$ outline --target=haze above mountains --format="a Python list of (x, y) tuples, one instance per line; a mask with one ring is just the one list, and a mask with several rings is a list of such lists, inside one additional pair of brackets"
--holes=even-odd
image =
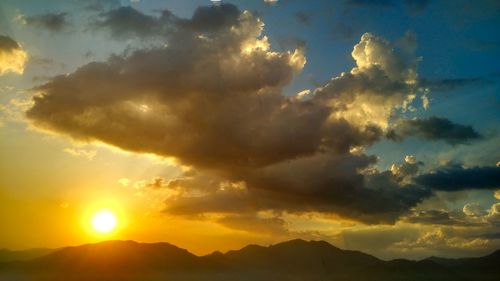
[(139, 243), (132, 241), (109, 241), (54, 250), (40, 249), (18, 252), (0, 251), (0, 280), (131, 280), (177, 280), (181, 281), (210, 280), (246, 280), (250, 281), (279, 280), (356, 280), (360, 281), (367, 280), (423, 280), (494, 281), (500, 276), (500, 250), (483, 257), (473, 258), (451, 259), (432, 257), (418, 261), (400, 259), (388, 261), (384, 261), (370, 255), (357, 251), (342, 250), (324, 241), (293, 240), (266, 247), (255, 245), (249, 245), (239, 250), (230, 251), (226, 253), (215, 252), (205, 256), (198, 256), (168, 243)]

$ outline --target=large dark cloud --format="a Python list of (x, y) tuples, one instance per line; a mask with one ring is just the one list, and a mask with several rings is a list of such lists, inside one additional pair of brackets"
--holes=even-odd
[(452, 145), (467, 143), (471, 141), (480, 139), (483, 137), (470, 126), (454, 123), (447, 119), (434, 116), (426, 119), (420, 119), (402, 120), (396, 123), (393, 129), (388, 132), (387, 136), (392, 139), (397, 140), (405, 137), (414, 136), (430, 140), (442, 140)]
[(91, 27), (95, 29), (104, 29), (108, 30), (114, 38), (121, 39), (132, 38), (137, 37), (142, 38), (161, 35), (166, 32), (165, 28), (168, 27), (170, 13), (166, 10), (161, 16), (157, 17), (144, 14), (137, 10), (129, 6), (124, 7), (118, 7), (101, 13), (99, 19), (98, 19), (91, 23)]
[[(245, 182), (233, 182), (223, 181), (206, 187), (198, 185), (205, 194), (194, 196), (186, 196), (182, 195), (168, 202), (166, 211), (173, 214), (190, 216), (202, 213), (231, 213), (264, 211), (268, 210), (294, 212), (318, 212), (333, 213), (370, 223), (381, 222), (391, 223), (410, 208), (432, 194), (428, 190), (404, 183), (399, 175), (388, 172), (381, 173), (374, 171), (367, 175), (359, 174), (357, 170), (362, 167), (366, 167), (375, 162), (375, 157), (363, 156), (352, 156), (334, 157), (326, 155), (309, 157), (252, 170), (250, 174), (243, 177)], [(200, 183), (198, 178), (184, 179), (185, 182), (178, 182), (179, 186), (195, 187), (192, 181)]]
[(200, 7), (196, 9), (191, 19), (187, 20), (180, 20), (179, 25), (180, 24), (194, 30), (203, 32), (216, 31), (220, 29), (223, 29), (238, 23), (238, 19), (240, 15), (240, 11), (236, 6), (227, 4), (220, 4), (222, 5), (212, 6)]
[(29, 16), (25, 17), (24, 19), (27, 25), (29, 25), (55, 32), (60, 31), (68, 27), (70, 24), (68, 20), (68, 12), (60, 12), (58, 13), (49, 13), (37, 15)]
[(163, 38), (181, 30), (188, 32), (192, 32), (213, 33), (220, 29), (225, 29), (238, 23), (240, 12), (236, 6), (227, 4), (222, 4), (205, 7), (200, 7), (196, 10), (191, 19), (183, 19), (175, 17), (169, 10), (163, 10), (159, 16), (147, 15), (129, 6), (123, 7), (118, 7), (105, 12), (101, 13), (98, 19), (91, 23), (91, 28), (108, 30), (114, 38), (118, 39), (139, 38)]
[(459, 165), (449, 165), (439, 169), (430, 173), (420, 175), (415, 178), (415, 181), (419, 184), (423, 185), (434, 190), (451, 191), (455, 191), (469, 189), (494, 189), (500, 187), (500, 166), (478, 167), (465, 168)]
[[(124, 56), (112, 56), (108, 61), (85, 64), (71, 74), (57, 77), (38, 87), (33, 106), (26, 114), (35, 126), (86, 141), (101, 141), (130, 151), (145, 152), (178, 159), (180, 163), (190, 166), (198, 173), (169, 182), (166, 186), (183, 191), (166, 202), (166, 212), (192, 216), (201, 213), (251, 213), (270, 210), (296, 212), (314, 211), (335, 213), (366, 222), (390, 222), (431, 194), (428, 190), (415, 185), (409, 179), (415, 172), (415, 167), (403, 166), (393, 171), (379, 171), (373, 167), (378, 158), (354, 150), (371, 145), (383, 136), (394, 110), (405, 106), (414, 96), (416, 57), (408, 50), (404, 50), (382, 38), (366, 33), (355, 46), (352, 53), (356, 66), (306, 95), (283, 96), (283, 89), (304, 66), (305, 58), (302, 49), (278, 52), (271, 49), (267, 37), (262, 36), (263, 22), (249, 11), (240, 12), (234, 5), (222, 4), (197, 9), (191, 19), (180, 19), (166, 10), (158, 18), (145, 15), (129, 7), (116, 9), (102, 15), (101, 27), (108, 28), (115, 37), (140, 37), (145, 32), (153, 32), (167, 42), (161, 47), (152, 47)], [(400, 39), (409, 43), (400, 46), (413, 46), (414, 36)], [(408, 165), (420, 165), (409, 158)], [(117, 28), (121, 24), (128, 29)]]

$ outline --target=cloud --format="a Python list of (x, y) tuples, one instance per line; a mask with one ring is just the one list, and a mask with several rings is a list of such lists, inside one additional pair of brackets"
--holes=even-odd
[(159, 16), (154, 16), (145, 14), (129, 6), (124, 7), (120, 7), (101, 13), (99, 19), (91, 23), (90, 27), (98, 30), (103, 29), (108, 30), (115, 39), (142, 38), (162, 38), (175, 33), (184, 32), (215, 32), (219, 29), (228, 27), (238, 23), (240, 12), (236, 6), (229, 4), (220, 4), (204, 7), (200, 7), (196, 9), (191, 19), (183, 19), (176, 17), (168, 10), (163, 10)]
[(499, 189), (495, 191), (494, 194), (494, 198), (498, 199), (499, 201), (500, 199), (500, 189)]
[(52, 32), (56, 32), (61, 31), (68, 27), (70, 24), (67, 18), (69, 13), (65, 12), (60, 12), (58, 13), (49, 13), (37, 15), (29, 16), (23, 16), (22, 19), (25, 24), (39, 28), (45, 29)]
[[(419, 260), (433, 256), (447, 257), (466, 256), (481, 256), (489, 254), (500, 245), (498, 238), (498, 231), (492, 228), (478, 227), (461, 227), (464, 225), (430, 224), (416, 224), (405, 222), (399, 222), (395, 225), (380, 225), (376, 227), (366, 226), (343, 229), (333, 238), (337, 245), (343, 245), (342, 247), (348, 249), (363, 249), (363, 251), (384, 259), (391, 259), (400, 258), (403, 251), (406, 258)], [(372, 242), (377, 240), (377, 244)]]
[(479, 204), (475, 203), (467, 203), (469, 204), (465, 204), (463, 208), (463, 213), (468, 216), (473, 217), (479, 217), (485, 214)]
[(407, 42), (403, 44), (397, 44), (404, 48), (400, 48), (381, 38), (366, 32), (361, 38), (360, 42), (353, 47), (352, 56), (357, 65), (349, 72), (344, 72), (338, 77), (334, 77), (324, 86), (317, 89), (317, 98), (334, 108), (330, 118), (335, 119), (343, 118), (351, 124), (367, 128), (372, 125), (384, 129), (388, 127), (389, 118), (395, 109), (406, 109), (407, 105), (416, 97), (414, 93), (417, 75), (416, 70), (417, 60), (413, 53), (414, 48), (409, 49), (404, 46), (413, 46), (415, 38), (410, 32), (397, 42)]
[(278, 4), (276, 3), (280, 0), (263, 0), (265, 4), (269, 5), (273, 5)]
[(83, 157), (89, 160), (94, 160), (92, 159), (96, 156), (97, 152), (96, 150), (89, 150), (78, 148), (64, 148), (63, 151), (73, 156), (78, 157)]
[[(204, 213), (253, 213), (271, 210), (297, 212), (314, 211), (332, 213), (366, 222), (391, 222), (432, 193), (409, 182), (405, 176), (375, 169), (377, 158), (363, 153), (351, 153), (351, 148), (371, 145), (382, 137), (395, 110), (403, 108), (414, 98), (417, 60), (412, 51), (393, 43), (369, 33), (364, 34), (351, 52), (357, 66), (309, 93), (307, 99), (300, 95), (285, 96), (282, 91), (302, 69), (306, 61), (302, 48), (288, 51), (273, 51), (267, 37), (262, 35), (264, 23), (255, 15), (229, 4), (198, 8), (190, 19), (178, 18), (166, 10), (152, 21), (131, 8), (114, 10), (103, 15), (101, 26), (109, 29), (116, 36), (139, 36), (155, 23), (163, 23), (153, 32), (165, 35), (166, 45), (138, 50), (128, 55), (114, 55), (104, 62), (93, 62), (82, 66), (72, 73), (56, 77), (35, 89), (39, 93), (33, 97), (34, 105), (26, 115), (35, 126), (67, 135), (79, 140), (90, 141), (98, 140), (130, 151), (174, 157), (183, 165), (190, 166), (197, 172), (168, 182), (179, 190), (166, 201), (165, 212), (181, 215), (194, 215)], [(129, 25), (124, 24), (123, 12), (130, 14)], [(129, 29), (113, 29), (121, 22)], [(415, 37), (407, 36), (400, 40), (413, 41)]]
[(471, 78), (450, 78), (431, 80), (423, 78), (419, 80), (419, 86), (430, 89), (432, 91), (438, 92), (442, 92), (451, 91), (457, 89), (476, 85), (480, 85), (491, 84), (492, 82), (484, 77), (473, 77)]
[(419, 184), (423, 185), (434, 190), (451, 191), (455, 191), (469, 189), (497, 189), (500, 185), (500, 167), (496, 166), (475, 167), (465, 168), (459, 165), (448, 165), (430, 173), (420, 175), (415, 178), (415, 181)]
[[(407, 238), (417, 239), (419, 232), (413, 227), (409, 227), (405, 225), (399, 225), (397, 226), (385, 226), (356, 229), (346, 229), (340, 232), (338, 235), (345, 248), (350, 249), (363, 249), (363, 251), (368, 253), (377, 252), (378, 256), (380, 256), (381, 252), (385, 250), (395, 243)], [(373, 241), (377, 241), (377, 243), (373, 243)]]
[(119, 179), (118, 179), (117, 183), (123, 186), (123, 187), (127, 187), (131, 182), (131, 180), (127, 178), (121, 178)]
[(401, 250), (408, 251), (416, 249), (428, 249), (433, 248), (441, 252), (444, 252), (452, 250), (470, 250), (480, 248), (489, 248), (489, 240), (482, 238), (470, 238), (462, 237), (445, 228), (437, 228), (430, 230), (422, 231), (421, 235), (416, 239), (404, 239), (404, 240), (393, 244), (391, 247)]
[(134, 188), (139, 189), (149, 188), (152, 189), (158, 189), (165, 188), (169, 187), (169, 182), (164, 179), (165, 178), (160, 177), (156, 177), (149, 181), (147, 181), (141, 180), (134, 183)]
[(231, 215), (223, 216), (215, 221), (220, 224), (232, 229), (262, 234), (273, 235), (273, 236), (282, 235), (288, 235), (287, 222), (282, 218), (278, 216), (259, 216), (259, 214), (233, 214)]
[(307, 13), (302, 11), (299, 11), (294, 14), (294, 15), (297, 21), (304, 25), (309, 26), (311, 22), (311, 15)]
[(421, 165), (422, 167), (424, 163), (420, 161), (417, 161), (415, 157), (411, 155), (407, 155), (406, 157), (405, 155), (404, 163), (400, 165), (394, 164), (392, 165), (390, 170), (392, 173), (394, 177), (401, 181), (406, 181), (406, 182), (410, 181), (418, 172)]
[(0, 75), (4, 75), (5, 73), (12, 72), (19, 74), (22, 74), (28, 58), (28, 55), (16, 41), (11, 38), (7, 36), (0, 35)]
[[(372, 157), (362, 156), (355, 156), (334, 157), (328, 156), (315, 156), (298, 160), (281, 163), (254, 170), (244, 177), (245, 181), (236, 182), (220, 181), (211, 181), (210, 186), (196, 185), (203, 192), (193, 195), (184, 194), (166, 202), (166, 207), (165, 211), (172, 214), (192, 216), (201, 213), (222, 213), (226, 214), (272, 210), (280, 212), (300, 213), (312, 211), (338, 214), (342, 216), (370, 223), (383, 222), (392, 222), (411, 207), (432, 194), (428, 191), (402, 182), (400, 175), (394, 175), (390, 172), (379, 172), (372, 169), (368, 175), (360, 175), (357, 170), (368, 166), (376, 160)], [(189, 184), (190, 179), (179, 185), (188, 184), (192, 187), (196, 184)]]
[(24, 122), (25, 118), (25, 114), (24, 114), (27, 109), (31, 108), (33, 104), (31, 99), (12, 98), (4, 103), (0, 103), (0, 124), (7, 122)]
[(415, 211), (417, 210), (411, 212), (402, 219), (403, 221), (411, 223), (425, 224), (446, 225), (464, 225), (464, 222), (456, 219), (449, 212), (445, 210), (440, 210), (433, 209), (429, 210), (425, 210)]
[(138, 38), (154, 36), (164, 33), (163, 27), (164, 25), (163, 21), (169, 19), (167, 14), (159, 18), (143, 14), (139, 11), (129, 6), (125, 7), (120, 7), (101, 13), (99, 19), (91, 23), (91, 27), (95, 29), (107, 29), (115, 39), (122, 39), (132, 37), (140, 37)]
[(399, 140), (405, 137), (414, 136), (430, 140), (442, 140), (452, 145), (462, 144), (467, 143), (473, 140), (477, 140), (483, 137), (470, 126), (454, 123), (447, 119), (434, 116), (426, 119), (421, 119), (401, 120), (397, 122), (392, 129), (388, 132), (387, 137), (394, 140)]
[(496, 226), (499, 226), (500, 228), (500, 203), (494, 203), (488, 211), (487, 215), (485, 217), (488, 222)]

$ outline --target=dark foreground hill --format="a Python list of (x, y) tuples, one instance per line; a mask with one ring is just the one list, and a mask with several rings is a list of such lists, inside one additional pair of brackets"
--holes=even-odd
[(389, 281), (393, 280), (418, 281), (492, 281), (500, 275), (500, 251), (486, 257), (453, 260), (449, 259), (431, 258), (420, 261), (397, 260), (383, 261), (361, 252), (341, 250), (324, 241), (313, 241), (293, 240), (266, 247), (250, 245), (238, 250), (225, 253), (215, 253), (205, 256), (199, 257), (168, 243), (147, 244), (130, 241), (111, 241), (59, 249), (44, 256), (26, 261), (0, 263), (0, 280), (18, 281), (25, 280), (60, 280), (70, 281), (75, 280), (140, 281), (157, 280), (180, 281), (232, 281), (236, 280), (247, 281), (320, 281), (325, 280), (351, 281)]
[(4, 262), (13, 261), (21, 261), (28, 260), (43, 256), (55, 251), (55, 249), (51, 249), (39, 248), (37, 249), (33, 249), (18, 251), (12, 251), (5, 249), (0, 249), (0, 263)]

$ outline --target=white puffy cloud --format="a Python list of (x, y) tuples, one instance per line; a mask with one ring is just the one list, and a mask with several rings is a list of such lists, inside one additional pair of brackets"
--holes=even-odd
[[(341, 76), (332, 78), (328, 84), (316, 90), (316, 95), (323, 99), (334, 108), (330, 116), (330, 120), (346, 119), (349, 123), (359, 126), (375, 125), (384, 129), (388, 128), (390, 115), (397, 109), (406, 109), (407, 105), (415, 98), (414, 89), (417, 77), (416, 68), (417, 61), (412, 53), (397, 49), (394, 45), (384, 39), (366, 32), (361, 38), (360, 42), (354, 46), (352, 53), (356, 66), (349, 72), (343, 72)], [(403, 40), (415, 40), (412, 36)]]

